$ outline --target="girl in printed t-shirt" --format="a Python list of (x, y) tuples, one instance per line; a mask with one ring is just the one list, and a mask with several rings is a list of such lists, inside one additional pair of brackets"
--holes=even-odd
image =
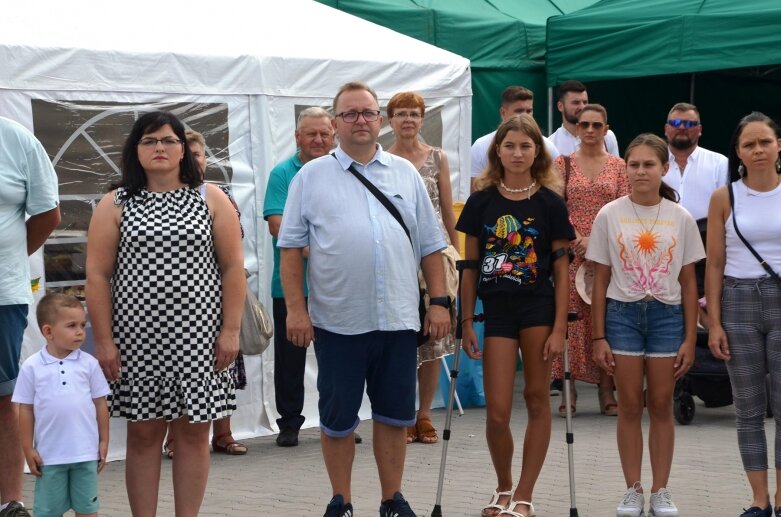
[(594, 360), (614, 378), (618, 393), (617, 441), (623, 472), (628, 489), (617, 509), (617, 517), (638, 517), (644, 514), (644, 495), (640, 481), (643, 445), (641, 422), (644, 404), (643, 385), (645, 372), (647, 376), (647, 404), (650, 421), (649, 442), (652, 470), (652, 480), (649, 516), (679, 516), (667, 487), (675, 444), (672, 406), (675, 381), (685, 374), (693, 363), (698, 309), (694, 263), (705, 256), (699, 232), (692, 216), (677, 203), (677, 193), (661, 180), (668, 169), (668, 145), (656, 135), (644, 134), (635, 138), (628, 146), (625, 157), (631, 193), (607, 204), (599, 212), (594, 222), (586, 256), (595, 265), (592, 298)]
[[(562, 352), (566, 330), (569, 285), (566, 252), (569, 241), (575, 238), (563, 199), (551, 190), (559, 186), (560, 178), (554, 171), (537, 123), (527, 114), (506, 120), (498, 129), (488, 153), (488, 167), (476, 183), (477, 189), (466, 202), (456, 228), (466, 234), (465, 258), (480, 263), (480, 269), (465, 269), (462, 280), (463, 346), (470, 358), (483, 358), (485, 396), (487, 413), (486, 438), (498, 481), (492, 500), (481, 511), (483, 517), (502, 516), (525, 517), (533, 515), (532, 493), (545, 459), (550, 439), (551, 425), (549, 382), (553, 357)], [(519, 347), (523, 357), (528, 424), (524, 441), (521, 475), (517, 487), (513, 490), (512, 458), (514, 445), (510, 425), (514, 381)], [(483, 299), (485, 318), (485, 350), (480, 352), (472, 323), (477, 294)]]

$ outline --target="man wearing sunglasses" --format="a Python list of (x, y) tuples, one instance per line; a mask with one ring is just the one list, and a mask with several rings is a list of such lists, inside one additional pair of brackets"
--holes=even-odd
[[(550, 135), (550, 139), (562, 155), (568, 156), (575, 152), (580, 146), (580, 140), (577, 136), (577, 126), (579, 114), (589, 102), (586, 86), (582, 82), (575, 80), (569, 80), (561, 84), (558, 89), (559, 98), (556, 106), (562, 115), (562, 126)], [(620, 156), (617, 140), (612, 130), (608, 130), (604, 140), (606, 149), (611, 155)]]
[[(499, 112), (502, 123), (514, 116), (522, 114), (533, 115), (533, 92), (521, 86), (509, 86), (503, 92)], [(496, 130), (477, 139), (472, 146), (470, 153), (472, 187), (473, 191), (474, 179), (481, 175), (488, 162), (487, 154), (496, 132)], [(545, 146), (553, 161), (560, 155), (556, 147), (548, 138), (543, 136)]]
[(670, 154), (669, 159), (669, 169), (663, 180), (677, 191), (680, 197), (680, 204), (689, 211), (695, 219), (706, 218), (711, 194), (719, 187), (726, 184), (728, 179), (727, 166), (728, 159), (723, 155), (697, 146), (702, 132), (699, 111), (695, 105), (687, 103), (677, 103), (670, 110), (664, 128)]
[[(333, 493), (323, 517), (352, 517), (351, 476), (355, 451), (354, 434), (365, 389), (371, 403), (375, 460), (380, 474), (381, 493), (380, 517), (415, 517), (413, 510), (400, 493), (406, 449), (406, 428), (415, 424), (417, 331), (420, 327), (418, 269), (422, 270), (432, 298), (423, 325), (434, 340), (444, 337), (450, 330), (450, 299), (446, 296), (442, 252), (446, 245), (441, 228), (421, 177), (411, 162), (382, 150), (377, 141), (383, 120), (375, 91), (360, 81), (344, 84), (334, 99), (334, 129), (340, 143), (334, 153), (307, 162), (291, 182), (278, 242), (281, 252), (281, 274), (287, 312), (287, 337), (295, 346), (306, 347), (313, 340), (317, 360), (321, 446)], [(303, 288), (303, 248), (309, 246), (307, 277), (310, 296), (306, 305)], [(379, 193), (372, 193), (360, 177), (372, 183)]]

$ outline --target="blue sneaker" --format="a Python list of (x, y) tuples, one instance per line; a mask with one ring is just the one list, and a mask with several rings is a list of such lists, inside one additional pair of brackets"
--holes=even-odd
[[(764, 509), (756, 506), (753, 506), (747, 509), (744, 509), (744, 513), (740, 514), (740, 517), (773, 517), (773, 508), (769, 502), (768, 505)], [(779, 516), (779, 513), (775, 514)]]
[(417, 517), (406, 500), (405, 500), (400, 492), (396, 492), (393, 496), (393, 498), (382, 502), (379, 511), (380, 517)]
[(329, 503), (323, 516), (324, 517), (353, 517), (353, 508), (351, 503), (344, 504), (343, 496), (336, 494)]

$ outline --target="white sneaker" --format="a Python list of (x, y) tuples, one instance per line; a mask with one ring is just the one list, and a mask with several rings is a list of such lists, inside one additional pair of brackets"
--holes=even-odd
[(679, 517), (679, 512), (672, 500), (670, 492), (667, 488), (662, 488), (657, 492), (650, 495), (650, 506), (649, 517)]
[(644, 495), (637, 491), (642, 488), (640, 482), (636, 482), (633, 486), (627, 489), (621, 502), (617, 507), (616, 516), (619, 517), (644, 517), (644, 503), (645, 505)]

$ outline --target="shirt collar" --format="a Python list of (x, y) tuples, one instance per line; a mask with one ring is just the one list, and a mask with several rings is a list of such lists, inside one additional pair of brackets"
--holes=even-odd
[[(687, 164), (695, 163), (700, 153), (699, 154), (700, 149), (698, 145), (696, 145), (694, 150), (687, 158)], [(675, 163), (676, 161), (675, 157), (670, 150), (668, 145), (669, 163)]]
[[(373, 157), (366, 165), (367, 166), (376, 161), (385, 166), (389, 166), (391, 161), (390, 154), (384, 151), (381, 145), (377, 142), (376, 147), (376, 151)], [(335, 155), (342, 169), (346, 171), (352, 163), (358, 163), (351, 157), (345, 153), (339, 145), (334, 152)]]
[(43, 364), (49, 364), (56, 363), (63, 360), (78, 360), (80, 356), (81, 350), (79, 349), (72, 351), (69, 355), (62, 359), (57, 358), (51, 355), (48, 351), (46, 345), (41, 349), (40, 353)]
[(299, 169), (304, 166), (300, 159), (299, 152), (300, 154), (300, 149), (297, 149), (295, 153), (292, 158), (293, 164)]

